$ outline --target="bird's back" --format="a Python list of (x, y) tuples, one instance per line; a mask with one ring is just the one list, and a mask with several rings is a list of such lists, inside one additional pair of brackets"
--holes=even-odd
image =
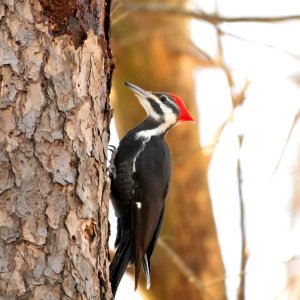
[[(122, 272), (118, 266), (123, 263), (119, 262), (121, 258), (121, 253), (126, 254), (126, 259), (135, 264), (136, 285), (138, 279), (141, 263), (146, 264), (144, 267), (149, 269), (150, 259), (160, 231), (163, 219), (165, 200), (169, 189), (171, 174), (171, 155), (169, 149), (162, 136), (153, 136), (149, 140), (137, 139), (134, 133), (131, 132), (123, 138), (119, 146), (114, 161), (115, 174), (112, 179), (112, 202), (118, 218), (118, 232), (115, 245), (117, 246), (117, 253), (112, 263), (111, 272), (118, 269), (118, 276), (122, 277), (126, 267), (122, 266)], [(112, 280), (116, 280), (116, 288), (121, 278), (114, 279), (114, 274), (111, 275)], [(150, 275), (148, 270), (149, 282), (150, 284)], [(145, 273), (147, 278), (147, 269)]]

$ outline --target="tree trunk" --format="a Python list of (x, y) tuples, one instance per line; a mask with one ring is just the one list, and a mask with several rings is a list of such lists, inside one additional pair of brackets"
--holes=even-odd
[(0, 110), (0, 299), (111, 299), (108, 270), (108, 203), (109, 187), (106, 183), (106, 153), (109, 135), (110, 114), (108, 100), (111, 76), (109, 34), (109, 5), (105, 1), (29, 0), (20, 1), (2, 0), (0, 6), (0, 81), (1, 87)]
[[(154, 253), (151, 266), (152, 282), (150, 292), (146, 292), (149, 299), (187, 299), (191, 300), (216, 299), (221, 300), (226, 299), (223, 264), (217, 238), (208, 188), (207, 173), (211, 153), (201, 151), (198, 128), (202, 124), (200, 119), (197, 125), (187, 124), (182, 124), (171, 130), (167, 138), (173, 155), (173, 178), (166, 210), (166, 216), (161, 237), (171, 250), (167, 252), (158, 245)], [(195, 58), (189, 54), (189, 35), (186, 24), (183, 18), (163, 15), (149, 15), (134, 13), (113, 27), (113, 47), (117, 65), (114, 81), (115, 94), (115, 111), (117, 128), (121, 137), (128, 130), (140, 122), (145, 115), (137, 100), (123, 85), (124, 79), (151, 91), (172, 91), (184, 100), (193, 116), (197, 116), (194, 91), (193, 73), (195, 66)], [(180, 267), (173, 262), (178, 258), (183, 263)], [(174, 253), (179, 256), (172, 257)]]

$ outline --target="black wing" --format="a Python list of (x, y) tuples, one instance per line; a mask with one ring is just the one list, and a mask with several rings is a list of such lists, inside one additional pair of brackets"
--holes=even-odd
[(133, 239), (133, 244), (134, 254), (133, 258), (135, 267), (135, 284), (136, 288), (140, 270), (142, 260), (148, 286), (150, 283), (150, 277), (147, 279), (147, 274), (150, 267), (150, 259), (162, 226), (164, 212), (165, 202), (169, 187), (171, 175), (171, 156), (167, 145), (162, 139), (156, 138), (152, 138), (147, 144), (136, 160), (134, 179), (135, 184), (134, 189), (134, 200), (135, 204), (133, 208), (132, 228), (135, 233)]
[(148, 290), (150, 287), (151, 283), (150, 270), (151, 268), (150, 263), (150, 259), (157, 242), (161, 229), (163, 221), (165, 208), (161, 213), (160, 219), (158, 225), (151, 242), (146, 252), (143, 257), (143, 267), (146, 280), (147, 288)]
[(143, 263), (147, 284), (150, 285), (150, 258), (158, 238), (162, 224), (164, 212), (165, 199), (168, 192), (171, 175), (171, 156), (167, 145), (162, 138), (156, 137), (147, 142), (137, 141), (134, 139), (126, 139), (121, 142), (115, 158), (115, 178), (112, 178), (112, 200), (118, 219), (118, 231), (115, 246), (118, 247), (110, 268), (111, 274), (111, 281), (114, 294), (121, 279), (128, 263), (131, 262), (135, 264), (135, 288), (137, 286), (141, 265)]

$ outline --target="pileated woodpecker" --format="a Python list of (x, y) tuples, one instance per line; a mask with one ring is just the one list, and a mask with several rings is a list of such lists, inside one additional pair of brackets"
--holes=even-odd
[(194, 121), (182, 100), (173, 94), (162, 92), (155, 93), (144, 90), (126, 81), (125, 86), (132, 90), (147, 113), (147, 118), (136, 127), (129, 131), (121, 141), (118, 148), (113, 155), (110, 167), (111, 189), (111, 199), (117, 218), (117, 235), (115, 243), (117, 250), (110, 267), (110, 280), (114, 296), (128, 263), (134, 264), (135, 270), (135, 290), (137, 287), (140, 270), (142, 264), (148, 289), (150, 285), (150, 260), (160, 232), (164, 216), (165, 200), (167, 196), (170, 184), (172, 163), (171, 155), (168, 146), (163, 138), (169, 130), (180, 121)]

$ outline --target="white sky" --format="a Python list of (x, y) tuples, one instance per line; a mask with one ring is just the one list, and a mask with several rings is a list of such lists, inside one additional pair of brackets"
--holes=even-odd
[[(283, 292), (287, 278), (287, 260), (300, 254), (300, 238), (300, 222), (297, 218), (295, 226), (291, 226), (291, 199), (295, 186), (295, 180), (292, 174), (299, 156), (299, 147), (300, 125), (296, 128), (278, 170), (274, 176), (274, 171), (295, 116), (300, 107), (300, 90), (289, 77), (300, 72), (300, 45), (297, 38), (300, 27), (300, 22), (276, 24), (225, 24), (221, 27), (223, 31), (239, 36), (248, 41), (226, 36), (222, 38), (225, 60), (227, 64), (233, 72), (237, 83), (243, 83), (246, 77), (252, 81), (248, 91), (245, 105), (234, 114), (234, 123), (228, 124), (217, 146), (210, 166), (209, 179), (215, 217), (228, 279), (226, 280), (229, 299), (236, 299), (236, 292), (239, 282), (240, 254), (240, 220), (236, 173), (236, 159), (240, 154), (243, 168), (243, 187), (246, 215), (246, 229), (249, 252), (246, 280), (246, 297), (251, 300), (292, 299), (290, 294)], [(195, 73), (201, 125), (200, 135), (204, 146), (212, 144), (217, 129), (228, 116), (231, 108), (228, 87), (226, 87), (226, 78), (221, 70), (217, 69), (202, 70)], [(233, 16), (271, 16), (300, 13), (300, 3), (295, 1), (238, 1), (222, 0), (218, 6), (219, 11), (224, 15)], [(216, 56), (217, 44), (214, 27), (203, 22), (192, 21), (192, 37), (200, 47), (212, 55)], [(238, 133), (244, 133), (244, 142), (242, 150), (239, 155), (236, 137)], [(293, 273), (300, 275), (300, 263), (296, 261), (293, 265)], [(211, 12), (214, 8), (211, 1), (198, 1), (212, 6), (206, 10)], [(297, 60), (286, 51), (298, 55)]]

